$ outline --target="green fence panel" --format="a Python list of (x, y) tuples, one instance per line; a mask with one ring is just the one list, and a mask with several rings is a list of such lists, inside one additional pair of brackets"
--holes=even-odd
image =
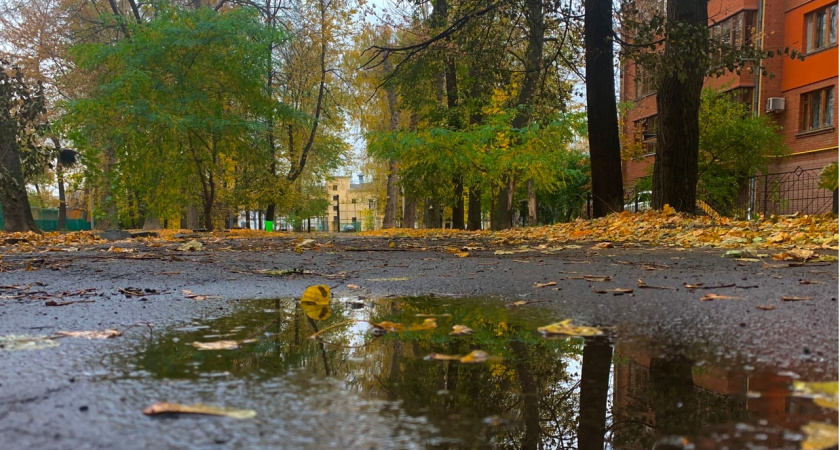
[[(44, 231), (58, 231), (58, 209), (50, 208), (31, 208), (34, 221), (37, 227)], [(68, 210), (67, 217), (75, 217), (66, 219), (65, 229), (69, 231), (91, 230), (91, 225), (86, 211), (76, 210)], [(0, 230), (5, 230), (5, 222), (2, 207), (0, 205)]]

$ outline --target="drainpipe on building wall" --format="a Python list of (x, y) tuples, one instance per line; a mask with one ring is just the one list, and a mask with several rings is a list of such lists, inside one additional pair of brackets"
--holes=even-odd
[[(764, 20), (764, 4), (765, 0), (758, 0), (758, 21), (757, 46), (759, 50), (763, 50)], [(761, 92), (762, 78), (760, 70), (756, 70), (756, 79), (754, 93), (754, 115), (759, 117), (761, 109), (761, 101), (762, 97)], [(749, 180), (749, 206), (747, 210), (747, 220), (752, 220), (755, 202), (755, 175)]]

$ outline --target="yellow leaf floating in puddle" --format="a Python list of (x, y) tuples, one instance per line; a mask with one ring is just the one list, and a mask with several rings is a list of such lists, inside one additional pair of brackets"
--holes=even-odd
[(205, 343), (194, 341), (191, 345), (199, 350), (230, 350), (237, 349), (241, 344), (245, 343), (249, 343), (256, 342), (256, 339), (246, 339), (241, 341), (231, 340), (225, 340)]
[(794, 381), (793, 384), (794, 391), (792, 395), (795, 396), (812, 398), (815, 403), (823, 407), (838, 410), (838, 381), (820, 382), (810, 382)]
[(501, 361), (502, 357), (489, 355), (487, 352), (480, 350), (475, 350), (465, 356), (455, 355), (450, 355), (435, 353), (430, 354), (425, 357), (424, 360), (447, 361), (458, 361), (465, 364), (480, 363), (491, 361)]
[(554, 335), (583, 336), (597, 336), (604, 335), (602, 331), (596, 328), (587, 326), (576, 326), (572, 325), (572, 319), (567, 319), (563, 321), (538, 328), (538, 331), (544, 335), (549, 336)]
[(434, 329), (437, 327), (436, 318), (426, 318), (421, 324), (412, 324), (407, 326), (401, 323), (386, 321), (378, 323), (371, 323), (376, 327), (388, 332), (399, 332), (424, 331)]
[(301, 303), (309, 303), (317, 305), (326, 305), (329, 303), (331, 294), (329, 286), (323, 285), (315, 285), (307, 288), (304, 292), (301, 298)]
[(455, 336), (459, 336), (468, 335), (472, 333), (473, 331), (472, 329), (464, 325), (454, 325), (453, 327), (453, 331), (449, 333), (450, 335)]
[(159, 402), (151, 405), (143, 410), (143, 414), (147, 415), (166, 414), (192, 414), (222, 416), (238, 419), (246, 419), (255, 417), (257, 415), (255, 411), (224, 407), (215, 406), (203, 404), (185, 405), (175, 403)]
[(801, 450), (822, 450), (832, 448), (838, 446), (838, 432), (840, 431), (837, 426), (820, 422), (812, 421), (801, 427), (802, 432), (806, 435), (806, 439), (801, 442)]

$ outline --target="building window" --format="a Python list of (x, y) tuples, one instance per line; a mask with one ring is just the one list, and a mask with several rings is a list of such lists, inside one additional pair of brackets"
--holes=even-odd
[(332, 188), (333, 191), (337, 191), (338, 189), (338, 185), (333, 185)]
[(338, 200), (339, 202), (339, 196), (337, 195), (333, 195), (332, 200), (337, 202)]
[(636, 135), (636, 141), (643, 146), (645, 154), (655, 154), (657, 137), (657, 115), (653, 115), (646, 118), (635, 121), (634, 123)]
[(745, 106), (745, 115), (753, 112), (754, 91), (754, 87), (739, 87), (726, 91), (725, 93), (731, 101), (741, 104)]
[(806, 52), (809, 53), (821, 50), (827, 47), (832, 46), (837, 44), (837, 4), (832, 4), (805, 15), (805, 32)]
[(635, 68), (635, 93), (637, 99), (649, 95), (656, 93), (655, 78), (652, 71), (646, 69), (640, 64), (636, 63)]
[(716, 49), (711, 56), (713, 68), (723, 64), (722, 57), (722, 48), (727, 47), (739, 49), (753, 44), (753, 38), (757, 24), (757, 15), (756, 11), (750, 10), (743, 10), (711, 26), (710, 33), (712, 40), (716, 42), (720, 48)]
[(351, 199), (351, 203), (354, 204), (358, 203), (357, 202), (357, 199), (353, 198), (355, 199)]
[(354, 223), (358, 220), (357, 219), (356, 217), (352, 217), (351, 222)]
[(831, 127), (833, 122), (834, 99), (834, 86), (829, 87), (806, 93), (801, 95), (800, 124), (800, 131), (809, 131), (822, 129)]
[(337, 205), (333, 205), (333, 211), (337, 211), (339, 210), (339, 206)]
[(338, 216), (336, 215), (333, 216), (333, 221), (336, 222), (340, 221), (339, 220)]

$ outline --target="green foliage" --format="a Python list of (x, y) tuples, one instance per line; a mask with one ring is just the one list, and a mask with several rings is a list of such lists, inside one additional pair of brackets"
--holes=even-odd
[(757, 172), (767, 173), (767, 158), (772, 157), (781, 157), (789, 153), (779, 132), (779, 127), (765, 116), (752, 116), (745, 105), (733, 100), (725, 93), (707, 89), (702, 93), (700, 113), (700, 149), (698, 195), (720, 213), (732, 214), (740, 183)]
[(557, 182), (553, 188), (540, 190), (537, 192), (538, 212), (539, 223), (548, 224), (559, 222), (568, 222), (580, 217), (586, 202), (586, 195), (589, 191), (591, 179), (589, 158), (587, 154), (572, 150), (560, 153), (556, 168), (558, 176)]
[(247, 8), (236, 8), (218, 13), (208, 8), (187, 11), (162, 2), (155, 4), (155, 18), (146, 23), (132, 25), (131, 38), (108, 44), (81, 45), (73, 49), (78, 65), (99, 75), (96, 89), (87, 97), (67, 104), (68, 114), (63, 124), (87, 160), (99, 162), (103, 170), (89, 175), (111, 186), (117, 202), (125, 206), (134, 202), (162, 217), (177, 213), (188, 198), (200, 198), (208, 212), (223, 192), (232, 192), (235, 186), (246, 181), (253, 183), (260, 180), (246, 177), (267, 164), (267, 155), (255, 144), (265, 127), (263, 119), (276, 107), (265, 85), (265, 77), (271, 62), (268, 43), (283, 41), (277, 30), (262, 25), (255, 11)]
[(824, 167), (820, 174), (819, 187), (833, 191), (838, 189), (838, 162), (834, 161)]

